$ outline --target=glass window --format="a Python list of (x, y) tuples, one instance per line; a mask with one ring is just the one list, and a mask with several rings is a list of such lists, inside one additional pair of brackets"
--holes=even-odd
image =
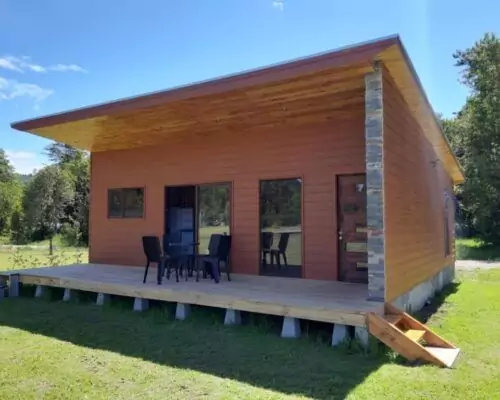
[(208, 246), (211, 234), (225, 234), (230, 235), (230, 211), (231, 187), (229, 183), (222, 183), (220, 184), (207, 184), (198, 186), (198, 231), (199, 253), (204, 254), (208, 253)]
[(301, 277), (302, 251), (301, 207), (302, 183), (301, 179), (268, 180), (260, 182), (260, 223), (261, 245), (260, 253), (261, 267), (261, 273), (265, 275), (271, 275), (297, 277)]
[(112, 189), (108, 190), (108, 218), (142, 218), (144, 214), (144, 188), (124, 188), (122, 189)]

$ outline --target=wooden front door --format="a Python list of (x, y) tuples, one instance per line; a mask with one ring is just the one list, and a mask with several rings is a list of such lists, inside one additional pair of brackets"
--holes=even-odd
[(338, 232), (339, 280), (347, 282), (364, 283), (368, 283), (368, 267), (366, 217), (366, 174), (359, 174), (357, 175), (342, 175), (337, 177), (337, 210)]

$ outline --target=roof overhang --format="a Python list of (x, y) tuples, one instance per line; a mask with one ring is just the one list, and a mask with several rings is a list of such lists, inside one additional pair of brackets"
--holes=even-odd
[(455, 184), (464, 181), (463, 174), (443, 133), (404, 48), (398, 36), (391, 36), (310, 57), (255, 70), (167, 90), (24, 121), (13, 123), (12, 128), (34, 134), (92, 152), (123, 149), (174, 142), (186, 136), (205, 137), (216, 131), (227, 130), (238, 132), (292, 125), (297, 126), (352, 117), (364, 111), (364, 75), (373, 70), (374, 61), (381, 60), (395, 81), (426, 136), (435, 149)]

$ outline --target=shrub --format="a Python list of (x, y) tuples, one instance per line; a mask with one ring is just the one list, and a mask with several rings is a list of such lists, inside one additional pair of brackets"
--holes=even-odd
[(81, 245), (82, 235), (78, 227), (65, 222), (60, 229), (61, 240), (64, 245), (69, 246), (76, 246)]

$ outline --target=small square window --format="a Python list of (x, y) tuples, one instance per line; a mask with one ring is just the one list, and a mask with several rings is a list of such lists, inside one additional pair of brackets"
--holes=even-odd
[(121, 189), (108, 189), (108, 218), (142, 218), (144, 214), (144, 188), (125, 188)]

